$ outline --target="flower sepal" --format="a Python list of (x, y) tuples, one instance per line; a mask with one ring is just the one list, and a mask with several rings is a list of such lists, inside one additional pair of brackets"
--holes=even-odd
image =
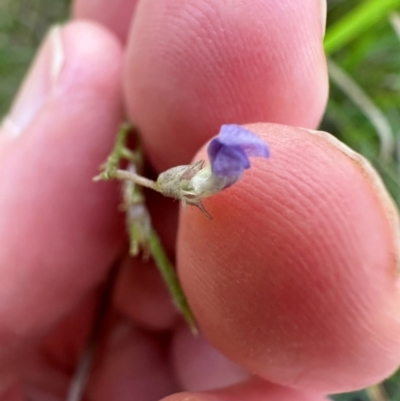
[(181, 200), (185, 206), (187, 204), (199, 207), (207, 217), (211, 218), (210, 214), (206, 211), (201, 201), (202, 199), (213, 195), (229, 187), (238, 181), (242, 176), (245, 170), (251, 166), (249, 157), (258, 157), (269, 158), (269, 150), (266, 144), (257, 136), (252, 132), (238, 125), (231, 124), (222, 126), (219, 135), (210, 141), (207, 148), (209, 163), (203, 169), (204, 159), (194, 164), (174, 167), (160, 174), (156, 182), (157, 190), (166, 196)]
[(209, 219), (212, 216), (207, 212), (202, 203), (201, 200), (204, 196), (193, 188), (192, 183), (193, 179), (197, 176), (208, 176), (206, 169), (202, 169), (205, 160), (201, 160), (193, 164), (177, 166), (167, 170), (160, 174), (157, 179), (156, 184), (158, 190), (162, 195), (176, 199), (178, 199), (182, 202), (184, 206), (188, 205), (197, 206)]

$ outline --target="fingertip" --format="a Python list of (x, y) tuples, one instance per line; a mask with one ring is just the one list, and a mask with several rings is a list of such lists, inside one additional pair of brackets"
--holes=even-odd
[(131, 22), (132, 21), (137, 1), (135, 0), (113, 0), (113, 7), (109, 7), (109, 2), (106, 0), (78, 0), (73, 3), (72, 14), (75, 19), (87, 19), (98, 22), (116, 35), (122, 43), (126, 42)]
[(181, 389), (185, 391), (199, 391), (212, 390), (227, 387), (247, 380), (251, 375), (245, 370), (228, 359), (212, 346), (202, 335), (194, 336), (189, 329), (186, 324), (181, 324), (175, 331), (172, 344), (172, 362), (174, 369), (176, 379), (179, 384)]
[(133, 399), (138, 400), (156, 400), (176, 390), (174, 381), (168, 369), (160, 348), (156, 341), (125, 322), (117, 325), (114, 329), (102, 356), (95, 367), (88, 389), (89, 399), (129, 401)]
[(163, 399), (162, 401), (240, 401), (244, 400), (249, 401), (265, 401), (263, 400), (276, 401), (329, 401), (324, 396), (316, 392), (303, 392), (295, 389), (284, 387), (257, 379), (253, 379), (237, 385), (222, 389), (200, 393), (186, 392), (173, 395)]
[(396, 313), (398, 301), (397, 276), (398, 251), (395, 224), (397, 213), (393, 207), (387, 212), (388, 204), (377, 189), (376, 178), (372, 178), (358, 158), (351, 157), (323, 135), (315, 135), (301, 129), (267, 124), (247, 126), (266, 140), (272, 150), (270, 160), (252, 159), (253, 166), (238, 184), (203, 202), (214, 219), (210, 222), (196, 210), (188, 210), (181, 214), (178, 242), (178, 268), (183, 285), (200, 326), (211, 343), (231, 359), (268, 380), (287, 385), (329, 392), (348, 391), (364, 387), (387, 376), (397, 367), (400, 348), (398, 337), (400, 328)]
[(293, 1), (252, 1), (252, 7), (238, 2), (233, 8), (214, 1), (177, 0), (149, 1), (141, 3), (129, 38), (124, 74), (124, 87), (129, 115), (142, 132), (145, 146), (152, 163), (161, 170), (173, 165), (187, 163), (199, 146), (216, 133), (221, 124), (229, 122), (245, 123), (256, 121), (266, 121), (315, 128), (321, 117), (326, 103), (328, 87), (325, 57), (323, 52), (319, 2), (311, 0), (301, 2)]
[[(79, 83), (83, 89), (87, 87), (85, 83), (90, 82), (92, 90), (96, 91), (98, 96), (107, 96), (109, 91), (120, 90), (119, 83), (120, 79), (122, 55), (122, 47), (115, 37), (100, 25), (90, 21), (75, 21), (66, 25), (63, 29), (63, 40), (66, 54), (70, 51), (74, 55), (65, 60), (71, 64), (66, 68), (68, 72), (63, 77), (67, 85), (72, 84), (79, 88)], [(106, 75), (108, 79), (103, 79)]]

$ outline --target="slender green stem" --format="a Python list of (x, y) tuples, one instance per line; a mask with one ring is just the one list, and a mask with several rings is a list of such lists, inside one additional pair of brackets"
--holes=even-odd
[[(130, 245), (130, 252), (132, 256), (137, 256), (141, 250), (144, 256), (152, 256), (168, 288), (175, 304), (184, 317), (193, 333), (197, 333), (196, 323), (173, 266), (169, 260), (155, 231), (151, 226), (151, 219), (147, 209), (141, 187), (146, 187), (156, 191), (161, 192), (156, 182), (136, 173), (141, 170), (143, 160), (140, 142), (139, 147), (136, 151), (131, 151), (127, 146), (127, 139), (132, 130), (131, 124), (123, 124), (119, 130), (114, 147), (105, 164), (103, 170), (94, 180), (108, 180), (117, 179), (123, 182), (124, 207), (127, 217), (127, 230), (129, 235)], [(126, 170), (119, 169), (119, 164), (122, 158), (130, 161)]]
[(114, 147), (112, 151), (107, 159), (104, 170), (105, 173), (114, 170), (118, 168), (120, 162), (123, 155), (123, 151), (126, 147), (127, 138), (131, 131), (133, 127), (128, 123), (123, 123), (120, 127), (115, 140)]
[(156, 182), (147, 178), (130, 171), (118, 169), (111, 172), (110, 173), (110, 178), (114, 178), (114, 179), (130, 181), (138, 185), (152, 189), (158, 192), (159, 192), (159, 190)]
[(139, 166), (143, 164), (143, 159), (141, 151), (133, 151), (125, 147), (123, 147), (120, 152), (121, 158), (123, 158), (136, 165), (137, 166)]
[(106, 168), (103, 172), (93, 178), (94, 181), (106, 180), (110, 180), (115, 179), (123, 181), (129, 181), (141, 186), (146, 187), (155, 191), (160, 192), (160, 190), (156, 182), (152, 180), (142, 176), (134, 172), (129, 171), (115, 168), (111, 169)]
[(185, 296), (174, 268), (167, 256), (159, 238), (154, 229), (150, 231), (149, 242), (150, 252), (173, 298), (174, 303), (181, 312), (188, 324), (193, 334), (197, 334), (198, 332), (195, 321), (195, 319)]
[[(130, 254), (135, 257), (142, 251), (144, 259), (148, 259), (149, 253), (148, 239), (151, 228), (151, 218), (145, 203), (145, 199), (142, 187), (129, 180), (123, 180), (123, 188), (124, 208), (126, 212), (126, 223), (130, 241)], [(136, 173), (136, 165), (132, 164), (129, 164), (126, 170), (132, 173)]]

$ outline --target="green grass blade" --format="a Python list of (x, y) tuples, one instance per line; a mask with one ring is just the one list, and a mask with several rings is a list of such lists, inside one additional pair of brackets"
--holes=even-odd
[(330, 27), (327, 31), (324, 42), (325, 51), (329, 55), (341, 48), (353, 39), (369, 28), (381, 19), (388, 15), (389, 12), (400, 6), (400, 0), (366, 0)]

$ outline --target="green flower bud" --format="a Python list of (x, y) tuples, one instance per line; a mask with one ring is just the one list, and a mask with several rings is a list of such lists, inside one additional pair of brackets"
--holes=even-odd
[(201, 170), (205, 160), (203, 160), (191, 165), (185, 165), (174, 167), (162, 173), (158, 176), (156, 184), (159, 191), (165, 196), (183, 200), (182, 197), (182, 189), (187, 187), (189, 183), (193, 176)]

